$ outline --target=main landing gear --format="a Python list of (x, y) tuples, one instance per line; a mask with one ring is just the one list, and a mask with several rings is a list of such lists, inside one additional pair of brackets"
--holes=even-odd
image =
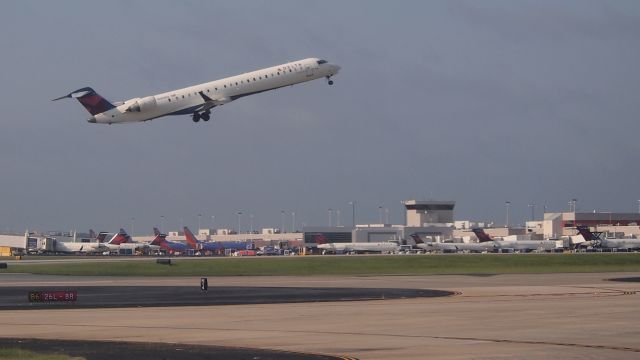
[(193, 113), (192, 120), (197, 123), (201, 119), (206, 122), (210, 120), (210, 111), (207, 111), (203, 113), (199, 113), (197, 112)]

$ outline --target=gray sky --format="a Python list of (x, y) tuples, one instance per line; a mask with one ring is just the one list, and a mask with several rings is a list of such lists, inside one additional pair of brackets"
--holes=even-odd
[[(640, 144), (640, 70), (640, 2), (633, 1), (502, 1), (216, 1), (4, 1), (0, 17), (0, 230), (61, 229), (129, 230), (135, 217), (135, 234), (148, 233), (164, 219), (166, 231), (184, 224), (195, 228), (201, 213), (203, 228), (214, 214), (216, 227), (237, 228), (237, 210), (253, 214), (254, 227), (281, 227), (281, 209), (287, 212), (285, 228), (290, 230), (292, 210), (298, 224), (326, 225), (328, 208), (341, 209), (341, 223), (351, 224), (350, 200), (357, 200), (357, 222), (378, 222), (378, 206), (389, 207), (392, 223), (402, 222), (401, 199), (457, 200), (456, 218), (505, 223), (505, 201), (511, 201), (511, 223), (523, 222), (530, 215), (529, 203), (536, 203), (539, 218), (543, 204), (551, 211), (566, 210), (568, 199), (578, 198), (578, 210), (637, 211)], [(321, 80), (241, 99), (213, 111), (213, 122), (194, 124), (188, 116), (161, 118), (148, 123), (106, 126), (87, 123), (88, 114), (77, 101), (50, 102), (54, 98), (88, 85), (111, 101), (150, 95), (307, 57), (322, 57), (343, 67), (332, 88)], [(241, 227), (248, 228), (249, 218), (244, 214)]]

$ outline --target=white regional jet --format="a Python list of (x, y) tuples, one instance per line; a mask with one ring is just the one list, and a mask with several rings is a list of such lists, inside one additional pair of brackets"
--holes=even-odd
[(111, 103), (102, 97), (89, 87), (82, 88), (62, 97), (54, 99), (53, 101), (68, 98), (76, 98), (92, 115), (87, 121), (91, 123), (102, 123), (107, 124), (137, 122), (142, 122), (168, 115), (180, 115), (191, 114), (194, 122), (210, 120), (211, 108), (220, 106), (242, 97), (325, 77), (330, 85), (334, 84), (330, 77), (338, 73), (340, 67), (329, 63), (325, 60), (314, 58), (308, 58), (202, 84), (141, 98), (134, 98), (123, 102)]

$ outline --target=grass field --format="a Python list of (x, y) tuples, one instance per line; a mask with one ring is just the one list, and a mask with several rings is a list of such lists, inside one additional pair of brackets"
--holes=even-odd
[(82, 360), (85, 358), (77, 357), (71, 357), (64, 355), (57, 355), (41, 354), (21, 349), (13, 348), (0, 348), (0, 360), (65, 360)]
[(318, 256), (240, 258), (190, 259), (172, 258), (172, 265), (157, 265), (154, 258), (147, 261), (98, 261), (94, 262), (10, 265), (7, 269), (0, 269), (0, 274), (7, 272), (64, 275), (115, 276), (259, 276), (286, 275), (308, 276), (319, 275), (403, 275), (533, 273), (592, 272), (629, 272), (640, 271), (640, 253), (591, 254), (500, 254), (444, 255)]

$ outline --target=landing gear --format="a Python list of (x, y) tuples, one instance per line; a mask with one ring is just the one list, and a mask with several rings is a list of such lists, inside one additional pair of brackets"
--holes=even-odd
[(328, 85), (333, 85), (334, 83), (330, 76), (328, 76), (326, 77), (328, 81)]
[(194, 112), (192, 116), (192, 120), (197, 123), (201, 119), (206, 122), (210, 120), (210, 111), (207, 111), (203, 113)]

